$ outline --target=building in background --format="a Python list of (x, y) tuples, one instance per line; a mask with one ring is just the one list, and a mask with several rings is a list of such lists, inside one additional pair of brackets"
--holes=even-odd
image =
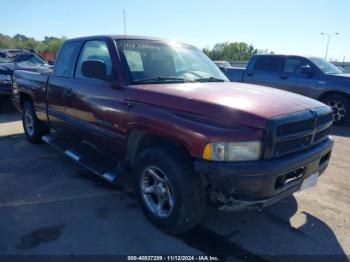
[(42, 57), (49, 62), (54, 62), (56, 58), (56, 53), (54, 52), (39, 52)]

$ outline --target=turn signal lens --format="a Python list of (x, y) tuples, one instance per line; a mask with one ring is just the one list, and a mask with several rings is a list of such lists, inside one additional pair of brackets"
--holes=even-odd
[(212, 144), (207, 144), (204, 149), (203, 154), (203, 159), (207, 160), (211, 160), (212, 150)]

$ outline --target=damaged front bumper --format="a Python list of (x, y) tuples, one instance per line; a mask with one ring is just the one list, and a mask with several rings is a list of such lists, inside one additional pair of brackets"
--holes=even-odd
[(322, 174), (328, 166), (333, 146), (333, 140), (330, 138), (315, 147), (303, 152), (276, 159), (245, 162), (230, 163), (224, 162), (213, 162), (201, 160), (196, 161), (194, 167), (196, 172), (204, 174), (209, 178), (210, 185), (209, 192), (209, 197), (211, 201), (218, 205), (220, 210), (237, 211), (251, 209), (260, 209), (277, 202), (299, 190), (304, 180), (313, 174), (317, 173)]

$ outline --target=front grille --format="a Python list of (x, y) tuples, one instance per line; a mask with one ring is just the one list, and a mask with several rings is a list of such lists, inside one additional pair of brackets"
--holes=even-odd
[(275, 118), (268, 123), (267, 128), (265, 150), (264, 155), (265, 159), (277, 158), (289, 154), (301, 151), (316, 145), (327, 139), (331, 131), (333, 115), (331, 109), (328, 107), (322, 107), (314, 110), (304, 111), (288, 115), (286, 115)]

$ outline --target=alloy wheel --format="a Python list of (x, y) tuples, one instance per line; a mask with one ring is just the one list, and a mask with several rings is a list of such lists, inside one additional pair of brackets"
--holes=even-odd
[(165, 173), (160, 168), (153, 166), (149, 166), (144, 169), (141, 178), (141, 184), (142, 196), (145, 203), (150, 211), (155, 215), (161, 218), (165, 218), (169, 217), (172, 213), (174, 208), (174, 193), (169, 180)]
[(28, 110), (25, 111), (24, 120), (24, 125), (27, 132), (30, 136), (33, 136), (34, 132), (34, 120), (32, 115), (30, 111)]
[(343, 119), (345, 117), (346, 113), (346, 109), (345, 105), (342, 101), (336, 100), (330, 100), (327, 104), (332, 108), (334, 121), (339, 121)]

